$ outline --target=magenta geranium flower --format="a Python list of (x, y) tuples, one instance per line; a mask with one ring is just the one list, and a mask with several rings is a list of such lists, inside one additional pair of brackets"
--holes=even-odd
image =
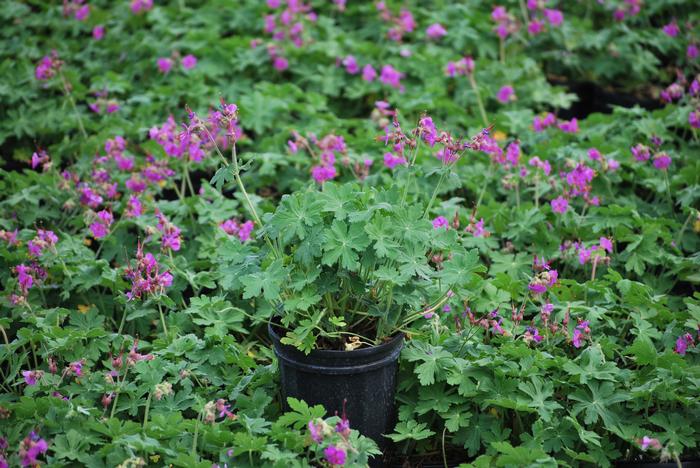
[(345, 68), (348, 73), (353, 74), (357, 74), (360, 70), (359, 66), (355, 57), (350, 54), (343, 59), (341, 63)]
[(649, 148), (645, 145), (639, 143), (631, 148), (631, 152), (636, 160), (641, 162), (649, 160), (651, 153)]
[(568, 200), (561, 196), (559, 196), (550, 202), (553, 212), (561, 214), (565, 213), (567, 210), (569, 205)]
[(600, 237), (599, 242), (600, 247), (602, 248), (609, 253), (612, 253), (613, 249), (612, 240), (606, 237)]
[(164, 74), (165, 74), (169, 73), (172, 68), (173, 64), (173, 63), (172, 59), (162, 57), (157, 59), (157, 66), (160, 72)]
[(688, 347), (690, 346), (695, 347), (695, 341), (693, 337), (689, 332), (685, 334), (680, 336), (677, 340), (675, 345), (674, 352), (682, 356), (686, 354)]
[(48, 443), (33, 431), (20, 442), (19, 450), (18, 454), (20, 458), (21, 465), (24, 467), (30, 467), (39, 466), (38, 457), (47, 452), (48, 448)]
[(597, 161), (601, 159), (602, 155), (598, 149), (594, 148), (590, 148), (589, 150), (588, 148), (588, 155), (589, 159)]
[(38, 381), (43, 377), (43, 371), (39, 370), (34, 370), (32, 371), (22, 371), (22, 375), (27, 385), (32, 386), (36, 385)]
[(312, 176), (315, 181), (319, 183), (334, 179), (337, 175), (336, 168), (332, 165), (318, 165), (313, 167), (312, 168)]
[(503, 103), (503, 104), (507, 103), (516, 99), (514, 88), (509, 85), (507, 85), (500, 88), (496, 96), (499, 102)]
[(527, 28), (530, 35), (537, 35), (543, 32), (544, 30), (544, 23), (536, 19), (535, 19), (531, 21), (530, 21)]
[(82, 21), (86, 20), (89, 16), (90, 12), (90, 6), (86, 4), (76, 9), (74, 16), (78, 21)]
[(426, 28), (426, 34), (429, 39), (439, 39), (443, 37), (447, 34), (447, 30), (439, 23), (434, 23)]
[(560, 26), (563, 22), (564, 18), (563, 12), (559, 10), (555, 9), (544, 9), (544, 14), (547, 20), (552, 26), (556, 27)]
[(377, 77), (377, 73), (373, 66), (370, 64), (368, 64), (363, 67), (362, 72), (362, 79), (366, 81), (371, 82)]
[(190, 54), (189, 54), (182, 58), (182, 59), (181, 63), (184, 69), (187, 70), (193, 69), (197, 64), (197, 59), (194, 55)]
[(689, 123), (692, 128), (699, 129), (700, 127), (700, 109), (699, 109), (692, 111), (689, 113), (688, 120)]
[(396, 69), (390, 65), (384, 65), (381, 70), (381, 73), (379, 79), (382, 83), (397, 89), (402, 89), (403, 87), (400, 81), (403, 78), (404, 74), (400, 72)]
[(273, 59), (273, 66), (276, 70), (280, 71), (284, 71), (285, 70), (289, 67), (289, 63), (287, 59), (283, 57), (279, 56), (278, 56)]
[(434, 229), (438, 229), (442, 228), (449, 229), (449, 222), (446, 218), (442, 216), (437, 216), (432, 222)]
[(664, 26), (663, 27), (662, 29), (665, 34), (670, 37), (675, 37), (679, 34), (680, 30), (675, 20), (670, 23)]
[(331, 445), (324, 450), (324, 455), (326, 460), (330, 465), (335, 466), (344, 465), (346, 460), (346, 452), (341, 448), (334, 445)]
[(661, 450), (662, 446), (659, 440), (655, 438), (651, 438), (645, 435), (638, 443), (643, 451), (645, 451), (651, 448), (655, 450)]
[(692, 60), (693, 59), (697, 58), (700, 53), (700, 51), (697, 45), (693, 43), (692, 43), (687, 46), (686, 53), (687, 58)]
[(134, 14), (138, 14), (152, 9), (153, 5), (153, 0), (131, 0), (130, 6), (131, 10)]
[(497, 22), (501, 22), (507, 20), (508, 18), (507, 12), (505, 7), (503, 6), (494, 6), (494, 7), (491, 14), (493, 21)]
[(577, 118), (574, 118), (567, 122), (568, 121), (566, 121), (559, 123), (559, 127), (563, 132), (568, 133), (577, 133), (579, 129), (578, 125), (578, 121)]
[(311, 437), (314, 442), (319, 443), (323, 440), (323, 435), (319, 428), (317, 426), (312, 420), (310, 420), (307, 426), (309, 430)]
[(654, 155), (653, 160), (653, 164), (656, 169), (663, 170), (667, 169), (671, 164), (671, 157), (665, 152), (661, 152)]

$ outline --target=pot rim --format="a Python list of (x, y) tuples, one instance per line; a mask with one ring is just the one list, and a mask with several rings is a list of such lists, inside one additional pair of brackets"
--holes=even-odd
[[(313, 349), (310, 354), (319, 357), (337, 358), (351, 355), (357, 357), (371, 356), (371, 355), (382, 352), (386, 349), (399, 345), (404, 341), (405, 335), (402, 331), (392, 337), (389, 341), (374, 346), (347, 351), (343, 350), (335, 350)], [(285, 348), (298, 352), (302, 352), (290, 345), (285, 344), (281, 342), (281, 337), (274, 329), (276, 325), (272, 319), (268, 323), (268, 334), (272, 337), (274, 346)]]

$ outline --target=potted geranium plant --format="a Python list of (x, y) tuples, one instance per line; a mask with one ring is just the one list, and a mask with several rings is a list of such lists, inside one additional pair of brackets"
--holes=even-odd
[[(413, 322), (428, 317), (444, 304), (456, 289), (467, 287), (482, 269), (476, 250), (468, 252), (461, 244), (457, 232), (440, 222), (430, 223), (429, 214), (440, 185), (465, 150), (479, 148), (488, 132), (484, 131), (468, 142), (456, 141), (446, 132), (438, 133), (430, 118), (423, 117), (417, 128), (406, 135), (396, 120), (387, 127), (384, 141), (392, 149), (385, 156), (391, 163), (386, 166), (401, 167), (389, 187), (374, 187), (366, 183), (325, 183), (283, 196), (275, 212), (259, 216), (240, 178), (241, 167), (233, 142), (230, 163), (211, 139), (224, 164), (212, 180), (213, 184), (235, 181), (257, 226), (257, 235), (262, 241), (255, 256), (241, 254), (240, 282), (244, 299), (260, 298), (273, 304), (278, 313), (270, 322), (269, 331), (280, 366), (283, 396), (303, 399), (312, 404), (322, 403), (330, 413), (344, 411), (356, 429), (377, 441), (392, 428), (397, 362), (406, 331)], [(422, 144), (439, 147), (439, 181), (425, 197), (409, 192), (419, 186), (411, 169)], [(222, 128), (235, 120), (235, 106), (223, 104), (217, 117)], [(211, 134), (206, 124), (191, 113), (188, 129), (204, 137)]]

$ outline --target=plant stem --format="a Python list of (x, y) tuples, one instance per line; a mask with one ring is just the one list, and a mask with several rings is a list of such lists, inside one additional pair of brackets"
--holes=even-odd
[(523, 21), (526, 26), (529, 22), (529, 17), (526, 6), (525, 5), (524, 0), (519, 0), (520, 9), (523, 16)]
[(680, 242), (685, 231), (690, 221), (694, 214), (692, 210), (691, 210), (682, 227), (677, 237), (675, 242), (677, 247), (680, 249)]
[(413, 169), (420, 145), (421, 141), (419, 134), (417, 137), (416, 149), (415, 147), (408, 169), (409, 170), (407, 178), (405, 184), (402, 196), (402, 200), (401, 205), (404, 206), (407, 195), (408, 188), (412, 180), (413, 174)]
[(235, 141), (232, 145), (232, 160), (234, 168), (234, 177), (239, 189), (242, 193), (247, 204), (250, 212), (258, 226), (263, 230), (263, 237), (276, 258), (281, 258), (281, 254), (273, 244), (269, 238), (264, 232), (264, 226), (254, 206), (251, 201), (240, 176), (240, 168), (237, 155)]
[(115, 412), (117, 405), (121, 389), (126, 379), (128, 372), (128, 364), (125, 364), (124, 367), (125, 369), (123, 378), (115, 392), (115, 396), (111, 412), (110, 413), (110, 419), (114, 417)]
[(125, 306), (122, 317), (117, 333), (119, 335), (121, 335), (125, 321), (127, 313), (127, 309)]
[(489, 126), (487, 115), (482, 101), (480, 95), (479, 91), (478, 86), (474, 77), (473, 73), (469, 73), (469, 78), (470, 84), (475, 94), (479, 110), (484, 126), (487, 127)]
[(448, 468), (447, 457), (446, 459), (445, 442), (445, 436), (447, 428), (446, 426), (445, 426), (442, 433), (442, 451), (443, 463), (445, 468)]
[(152, 396), (152, 392), (149, 392), (148, 397), (146, 403), (144, 419), (143, 423), (142, 430), (145, 433), (147, 426), (149, 414), (151, 400)]
[(62, 71), (59, 70), (59, 74), (61, 78), (63, 89), (64, 94), (70, 104), (77, 119), (78, 125), (83, 137), (87, 140), (88, 136), (84, 127), (81, 117), (79, 113), (74, 99), (73, 98), (68, 86), (68, 83)]
[(164, 335), (165, 333), (166, 340), (168, 340), (168, 331), (167, 329), (161, 304), (159, 303), (158, 305), (159, 313), (163, 329)]
[(434, 202), (436, 198), (439, 189), (445, 177), (448, 172), (447, 167), (444, 167), (441, 176), (433, 191), (431, 198), (427, 206), (423, 215), (423, 219), (427, 217)]
[(488, 173), (481, 190), (474, 209), (477, 210), (482, 200), (486, 190), (488, 183), (489, 183), (493, 167), (492, 161), (489, 165), (489, 169)]
[(197, 442), (198, 436), (199, 424), (201, 417), (201, 412), (200, 414), (195, 421), (195, 429), (193, 441), (192, 451), (192, 455), (195, 460), (197, 460)]
[(667, 169), (663, 169), (666, 186), (666, 192), (671, 210), (672, 214), (674, 210), (674, 206), (672, 197), (670, 189), (670, 182)]

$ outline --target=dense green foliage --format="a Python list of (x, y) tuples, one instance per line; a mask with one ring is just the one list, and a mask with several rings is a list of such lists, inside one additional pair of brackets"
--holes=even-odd
[(0, 158), (0, 465), (97, 466), (329, 466), (364, 466), (377, 451), (374, 442), (343, 428), (343, 417), (293, 399), (285, 413), (267, 327), (271, 319), (286, 329), (284, 341), (304, 350), (369, 346), (401, 330), (408, 336), (400, 362), (397, 424), (391, 435), (391, 462), (426, 460), (482, 466), (608, 466), (619, 460), (698, 459), (700, 436), (700, 235), (700, 66), (695, 2), (679, 0), (638, 1), (465, 1), (311, 2), (192, 0), (74, 1), (64, 3), (6, 1), (0, 9)]

